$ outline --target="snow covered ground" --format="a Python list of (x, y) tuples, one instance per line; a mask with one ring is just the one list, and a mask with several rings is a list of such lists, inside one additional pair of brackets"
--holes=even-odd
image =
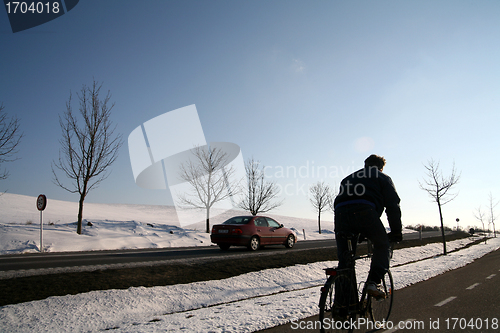
[[(136, 287), (125, 290), (94, 291), (82, 294), (52, 297), (42, 300), (0, 307), (0, 326), (3, 332), (94, 332), (109, 329), (120, 332), (250, 332), (302, 319), (318, 313), (319, 288), (325, 281), (323, 268), (337, 265), (332, 261), (254, 272), (222, 280), (158, 287)], [(51, 202), (55, 208), (50, 217), (54, 225), (44, 225), (44, 251), (65, 251), (101, 249), (209, 245), (208, 235), (204, 234), (202, 225), (185, 230), (163, 222), (169, 218), (164, 207), (86, 204), (86, 216), (95, 226), (86, 228), (83, 236), (75, 235), (72, 203), (60, 202)], [(392, 264), (396, 290), (464, 265), (500, 247), (500, 237), (444, 256), (436, 256), (442, 252), (442, 244), (430, 244), (422, 247), (396, 250)], [(28, 216), (35, 206), (35, 198), (6, 194), (0, 197), (0, 254), (34, 252), (39, 250), (39, 227), (35, 219), (39, 216), (35, 208), (34, 216)], [(331, 230), (318, 235), (316, 221), (276, 217), (281, 222), (298, 230), (304, 229), (308, 239), (325, 237), (332, 238)], [(360, 281), (366, 277), (369, 261), (358, 261), (357, 268)], [(448, 250), (458, 249), (469, 243), (469, 238), (447, 243)]]
[[(201, 221), (183, 228), (179, 227), (174, 207), (168, 206), (106, 204), (85, 203), (84, 211), (83, 235), (76, 235), (76, 224), (78, 208), (77, 203), (49, 199), (47, 207), (43, 212), (43, 231), (42, 235), (43, 249), (46, 252), (80, 251), (145, 248), (154, 248), (215, 245), (210, 242), (209, 234), (205, 233), (205, 222)], [(0, 254), (40, 252), (40, 214), (36, 207), (36, 197), (5, 193), (0, 196)], [(321, 221), (323, 233), (319, 235), (317, 220), (312, 220), (266, 214), (289, 228), (294, 229), (300, 241), (304, 239), (304, 231), (306, 239), (333, 239), (333, 221), (328, 220)], [(243, 211), (231, 210), (210, 218), (211, 225), (223, 222), (233, 216), (249, 214)], [(86, 226), (86, 222), (91, 222), (93, 227)]]

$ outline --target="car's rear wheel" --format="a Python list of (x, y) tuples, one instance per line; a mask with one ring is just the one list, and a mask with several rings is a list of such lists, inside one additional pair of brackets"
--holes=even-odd
[(230, 247), (230, 245), (228, 244), (223, 243), (219, 243), (218, 246), (219, 246), (221, 250), (225, 251), (229, 249)]
[(295, 243), (295, 239), (294, 235), (290, 234), (287, 238), (285, 245), (287, 248), (291, 248), (293, 247)]
[(258, 237), (257, 236), (253, 236), (250, 241), (248, 248), (253, 251), (255, 251), (259, 249), (260, 245), (260, 241)]

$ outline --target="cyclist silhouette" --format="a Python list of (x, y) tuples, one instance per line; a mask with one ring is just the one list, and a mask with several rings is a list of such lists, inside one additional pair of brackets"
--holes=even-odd
[[(378, 286), (389, 267), (389, 255), (390, 242), (398, 242), (402, 240), (402, 229), (400, 204), (400, 199), (391, 178), (382, 172), (386, 161), (382, 156), (370, 155), (365, 161), (365, 167), (353, 173), (341, 181), (339, 193), (334, 202), (335, 228), (339, 268), (345, 268), (345, 254), (348, 250), (346, 240), (342, 237), (338, 237), (339, 232), (348, 232), (362, 235), (371, 240), (373, 244), (373, 254), (367, 284), (367, 293), (374, 297), (384, 297), (386, 293)], [(388, 235), (380, 218), (385, 209), (391, 231)], [(351, 245), (355, 247), (356, 243)]]

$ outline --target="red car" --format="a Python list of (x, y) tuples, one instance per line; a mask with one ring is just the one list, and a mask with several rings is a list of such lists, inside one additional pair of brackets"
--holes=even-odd
[(288, 248), (292, 248), (296, 241), (296, 237), (293, 231), (280, 224), (271, 218), (262, 216), (238, 216), (230, 219), (221, 224), (212, 226), (211, 241), (219, 246), (221, 250), (227, 250), (231, 246), (245, 246), (254, 251), (259, 249), (259, 247), (267, 245), (284, 245)]

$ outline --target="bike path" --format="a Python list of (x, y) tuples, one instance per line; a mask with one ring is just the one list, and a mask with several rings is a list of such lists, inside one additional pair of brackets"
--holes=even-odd
[[(376, 331), (385, 333), (400, 332), (500, 332), (500, 249), (486, 255), (463, 267), (445, 273), (396, 291), (394, 295), (394, 306), (390, 318), (391, 323), (386, 328)], [(257, 332), (268, 333), (319, 332), (319, 329), (310, 328), (319, 320), (319, 316), (314, 316), (296, 322), (267, 329)], [(370, 332), (364, 327), (354, 332)]]

